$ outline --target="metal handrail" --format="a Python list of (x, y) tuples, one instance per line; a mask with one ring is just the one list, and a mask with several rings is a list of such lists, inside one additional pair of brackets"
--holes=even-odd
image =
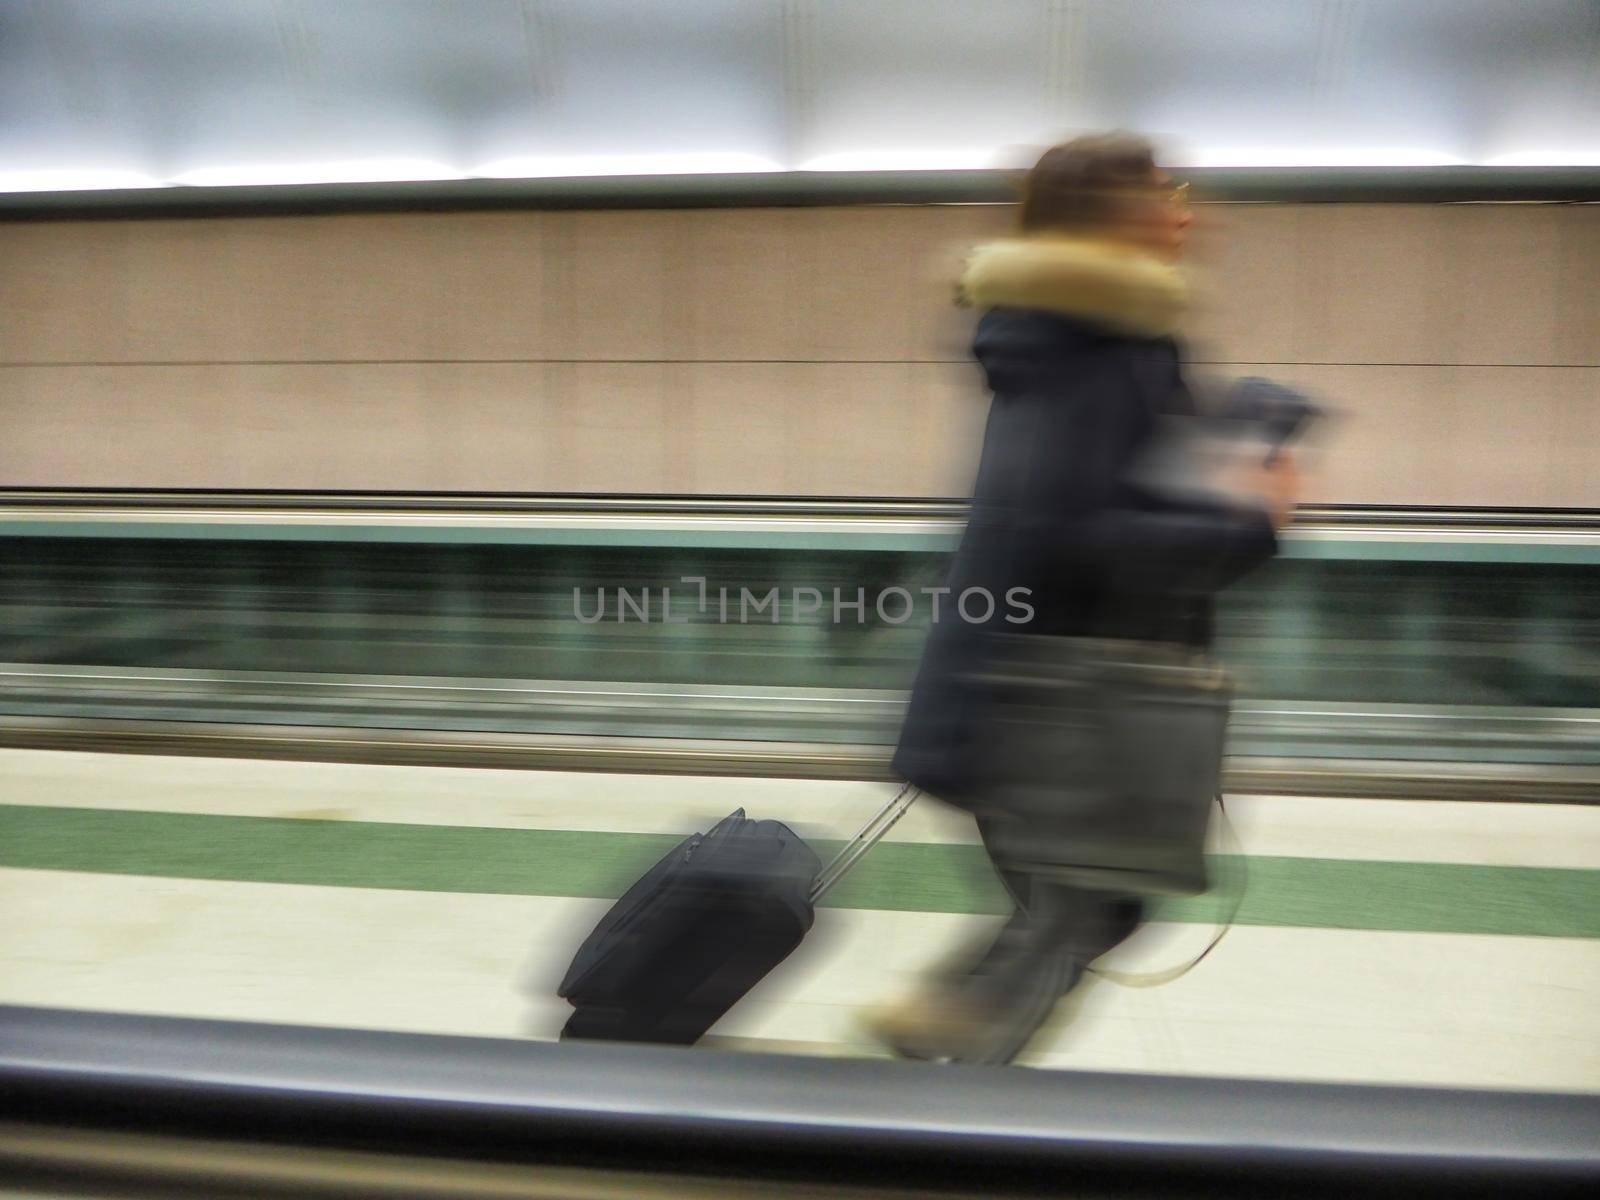
[[(375, 518), (449, 514), (484, 517), (590, 516), (616, 518), (795, 519), (849, 521), (919, 521), (956, 524), (967, 517), (969, 506), (965, 500), (940, 498), (809, 497), (574, 494), (412, 493), (0, 488), (0, 510), (21, 517), (69, 512), (109, 518), (125, 515), (177, 515), (224, 518), (235, 515), (296, 517), (367, 515)], [(1295, 527), (1353, 534), (1364, 532), (1573, 534), (1600, 532), (1600, 509), (1453, 508), (1428, 506), (1316, 505), (1298, 509)]]
[[(0, 194), (0, 220), (110, 219), (362, 212), (527, 209), (646, 209), (887, 204), (1010, 204), (1019, 196), (1019, 175), (1013, 171), (969, 169), (913, 171), (794, 171), (712, 174), (168, 187)], [(1600, 171), (1591, 166), (1458, 166), (1190, 168), (1185, 173), (1199, 191), (1198, 202), (1354, 203), (1585, 202), (1600, 198)]]
[[(1052, 1193), (1064, 1178), (1103, 1183), (1085, 1190), (1112, 1195), (1136, 1181), (1281, 1183), (1401, 1186), (1575, 1186), (1600, 1180), (1600, 1096), (925, 1065), (641, 1046), (562, 1044), (6, 1007), (0, 1007), (0, 1119), (37, 1125), (257, 1140), (269, 1129), (292, 1144), (519, 1161), (588, 1161), (614, 1169), (668, 1167), (747, 1177), (782, 1175), (837, 1184), (871, 1178), (905, 1187), (966, 1178), (1015, 1181), (1024, 1170)], [(17, 1157), (15, 1127), (0, 1131), (0, 1162)]]

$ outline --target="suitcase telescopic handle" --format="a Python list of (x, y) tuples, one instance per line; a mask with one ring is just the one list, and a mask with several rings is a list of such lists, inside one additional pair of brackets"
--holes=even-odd
[(920, 793), (914, 785), (907, 783), (839, 852), (819, 873), (811, 888), (808, 899), (812, 904), (816, 903), (851, 871), (861, 858), (872, 849), (907, 812)]

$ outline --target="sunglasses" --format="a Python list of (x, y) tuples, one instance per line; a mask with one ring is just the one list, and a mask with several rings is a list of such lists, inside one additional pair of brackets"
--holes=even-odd
[(1177, 211), (1187, 211), (1190, 204), (1190, 183), (1168, 186), (1140, 186), (1096, 193), (1102, 195), (1127, 197), (1131, 196), (1156, 200), (1167, 204)]
[(1141, 193), (1155, 200), (1164, 202), (1177, 211), (1186, 211), (1189, 206), (1189, 183), (1170, 186), (1142, 189)]

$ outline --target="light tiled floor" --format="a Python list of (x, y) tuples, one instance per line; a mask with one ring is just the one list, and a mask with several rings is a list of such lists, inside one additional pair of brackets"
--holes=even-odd
[[(193, 880), (67, 871), (0, 869), (0, 1002), (478, 1035), (553, 1037), (568, 1013), (552, 989), (578, 941), (608, 905), (600, 900)], [(1239, 925), (1197, 970), (1161, 988), (1130, 989), (1095, 981), (1076, 995), (1028, 1061), (1046, 1067), (1600, 1091), (1600, 940)], [(423, 769), (0, 751), (3, 803), (505, 827), (684, 832), (741, 804), (831, 837), (850, 832), (892, 789), (870, 784)], [(1600, 809), (1551, 806), (1236, 798), (1229, 807), (1250, 853), (1589, 868), (1600, 866)], [(853, 1022), (858, 1007), (902, 992), (922, 969), (996, 919), (930, 912), (823, 909), (811, 938), (713, 1031), (725, 1045), (784, 1046), (799, 1052), (875, 1053)], [(1144, 971), (1193, 956), (1213, 931), (1204, 925), (1150, 925), (1111, 958), (1114, 966)], [(932, 802), (918, 807), (891, 835), (905, 841), (971, 841), (971, 821)]]

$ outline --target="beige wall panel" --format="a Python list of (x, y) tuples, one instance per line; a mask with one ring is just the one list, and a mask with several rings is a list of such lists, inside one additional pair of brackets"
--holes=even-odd
[(688, 374), (694, 400), (689, 439), (695, 450), (693, 491), (759, 494), (834, 495), (963, 495), (970, 487), (988, 404), (975, 368), (940, 364), (841, 364), (716, 363), (696, 365)]
[(1427, 504), (1473, 503), (1470, 499), (1453, 498), (1448, 488), (1456, 476), (1446, 465), (1445, 426), (1439, 414), (1448, 401), (1445, 384), (1449, 369), (1432, 367), (1357, 366), (1332, 367), (1304, 366), (1277, 371), (1278, 378), (1306, 389), (1328, 405), (1335, 415), (1311, 450), (1304, 502), (1310, 503)]
[(509, 390), (481, 377), (462, 378), (473, 369), (450, 365), (212, 365), (195, 366), (12, 368), (5, 371), (4, 439), (0, 439), (0, 482), (24, 486), (82, 486), (264, 488), (426, 488), (452, 485), (470, 457), (456, 452), (457, 439)]
[(1558, 296), (1559, 326), (1557, 361), (1568, 364), (1600, 365), (1600, 204), (1562, 205), (1560, 216)]
[[(424, 395), (430, 409), (443, 417), (427, 425), (432, 441), (425, 454), (377, 465), (368, 477), (388, 479), (382, 488), (512, 492), (538, 490), (544, 480), (557, 481), (570, 474), (571, 447), (565, 443), (575, 388), (571, 370), (565, 364), (524, 363), (442, 363), (357, 366), (348, 369), (373, 376), (399, 396)], [(331, 377), (312, 367), (301, 375), (301, 386), (310, 391)], [(413, 409), (408, 399), (394, 418), (401, 419)], [(546, 490), (557, 490), (553, 481)]]
[(0, 226), (0, 242), (5, 251), (6, 300), (18, 316), (3, 336), (8, 360), (100, 362), (217, 361), (306, 355), (306, 261), (316, 254), (310, 238), (335, 236), (328, 223), (290, 221), (299, 233), (264, 222), (152, 221)]
[(627, 492), (744, 491), (763, 494), (918, 494), (944, 442), (945, 427), (917, 410), (909, 364), (763, 364), (555, 363), (547, 364), (358, 364), (9, 368), (0, 485)]
[(282, 365), (226, 368), (226, 397), (237, 415), (221, 445), (226, 449), (215, 469), (226, 472), (229, 487), (262, 487), (256, 480), (295, 478), (297, 488), (324, 489), (347, 487), (382, 489), (400, 486), (388, 480), (437, 477), (448, 468), (454, 417), (450, 391), (437, 368), (343, 364), (313, 367)]
[[(428, 252), (408, 264), (411, 271), (437, 264), (436, 306), (418, 305), (408, 319), (417, 331), (417, 343), (429, 352), (417, 356), (444, 359), (539, 359), (551, 357), (558, 341), (558, 300), (551, 287), (545, 257), (554, 213), (507, 212), (407, 217), (418, 222), (414, 237)], [(460, 239), (453, 234), (459, 222)]]
[(228, 368), (33, 367), (0, 369), (0, 486), (163, 486), (161, 479), (179, 487), (201, 476), (218, 474), (218, 461), (235, 415), (218, 398)]
[(0, 330), (3, 361), (158, 362), (553, 357), (542, 250), (547, 214), (497, 214), (340, 216), (213, 220), (0, 224), (0, 293), (12, 318)]
[(652, 361), (682, 356), (689, 323), (681, 295), (683, 256), (677, 244), (683, 237), (686, 225), (672, 212), (609, 211), (552, 213), (546, 252), (546, 282), (553, 294), (550, 357), (562, 359)]
[(903, 489), (917, 486), (928, 467), (903, 451), (915, 428), (911, 402), (912, 366), (904, 363), (826, 364), (812, 365), (804, 375), (803, 391), (785, 400), (787, 430), (785, 489), (795, 494), (888, 496), (908, 494)]
[[(1574, 505), (1573, 465), (1585, 452), (1575, 452), (1562, 430), (1582, 428), (1581, 410), (1573, 401), (1585, 378), (1600, 378), (1600, 371), (1573, 368), (1340, 366), (1305, 365), (1273, 368), (1241, 365), (1204, 372), (1209, 383), (1259, 371), (1304, 389), (1335, 412), (1332, 420), (1318, 435), (1309, 454), (1306, 502), (1534, 507)], [(1586, 504), (1600, 504), (1598, 495)]]
[(1015, 208), (1002, 205), (947, 205), (903, 208), (914, 251), (912, 261), (915, 271), (913, 282), (912, 338), (919, 361), (967, 362), (974, 315), (956, 305), (956, 284), (970, 250), (981, 243), (1014, 234)]
[(1296, 321), (1298, 317), (1300, 227), (1306, 217), (1303, 206), (1211, 204), (1199, 206), (1192, 230), (1195, 277), (1195, 303), (1184, 332), (1194, 359), (1218, 362), (1296, 362)]
[[(979, 372), (964, 364), (556, 363), (552, 364), (380, 364), (8, 369), (7, 438), (0, 442), (0, 483), (27, 486), (98, 486), (963, 496), (970, 488), (988, 405)], [(1304, 387), (1339, 413), (1313, 456), (1307, 501), (1462, 505), (1593, 506), (1599, 503), (1591, 452), (1600, 439), (1600, 369), (1309, 366), (1271, 369), (1279, 379)], [(1207, 373), (1214, 382), (1266, 367), (1241, 365)]]
[(808, 479), (804, 444), (793, 444), (794, 407), (808, 408), (815, 369), (806, 363), (697, 363), (688, 371), (689, 419), (686, 435), (694, 450), (688, 466), (692, 472), (686, 491), (734, 494), (759, 494), (783, 491), (791, 478)]
[(306, 358), (376, 360), (536, 359), (554, 356), (559, 342), (545, 252), (553, 215), (537, 213), (473, 213), (469, 214), (394, 214), (376, 218), (340, 217), (350, 227), (349, 240), (318, 246), (329, 267), (317, 267), (318, 288), (326, 289), (326, 298), (311, 301), (317, 327), (310, 332), (306, 345), (317, 349)]
[(1328, 204), (1306, 214), (1300, 225), (1292, 342), (1286, 361), (1333, 363), (1429, 363), (1442, 361), (1439, 350), (1442, 325), (1437, 316), (1437, 283), (1431, 271), (1439, 256), (1436, 243), (1442, 231), (1432, 206)]
[[(966, 357), (973, 316), (952, 305), (952, 281), (969, 246), (1005, 232), (1013, 211), (1001, 205), (659, 212), (424, 214), (198, 221), (0, 223), (0, 351), (5, 361), (103, 363), (107, 366), (0, 368), (0, 482), (37, 485), (410, 488), (802, 494), (961, 495), (967, 488), (985, 407), (980, 379)], [(1594, 370), (1511, 365), (1600, 362), (1600, 206), (1224, 206), (1202, 214), (1196, 249), (1215, 299), (1193, 322), (1196, 358), (1308, 385), (1342, 410), (1312, 500), (1375, 503), (1597, 505), (1592, 464), (1600, 437)]]
[[(965, 426), (947, 421), (948, 387), (926, 372), (949, 369), (882, 364), (696, 363), (652, 365), (564, 364), (551, 369), (555, 382), (541, 410), (558, 413), (583, 412), (583, 419), (548, 431), (554, 461), (537, 459), (539, 470), (496, 485), (521, 490), (823, 495), (931, 495), (928, 482), (949, 475), (953, 444), (965, 436), (974, 455), (971, 412)], [(474, 405), (473, 431), (493, 462), (489, 415)], [(482, 464), (468, 461), (461, 475), (473, 479), (483, 475)], [(975, 405), (980, 437), (983, 406), (981, 395)]]
[[(234, 277), (225, 254), (231, 222), (130, 221), (0, 225), (0, 276), (8, 309), (2, 341), (10, 361), (50, 362), (207, 361), (239, 356), (220, 334), (250, 312), (251, 282)], [(270, 249), (256, 241), (260, 261), (270, 261)], [(276, 264), (286, 278), (296, 277), (286, 261)]]
[[(1431, 439), (1436, 448), (1428, 457), (1424, 478), (1458, 504), (1494, 506), (1556, 506), (1561, 462), (1565, 454), (1557, 431), (1564, 414), (1573, 369), (1460, 367), (1442, 370), (1435, 385), (1431, 379), (1424, 387), (1437, 387)], [(1425, 432), (1419, 439), (1426, 450), (1431, 436)]]
[[(111, 283), (115, 265), (112, 252), (136, 232), (131, 223), (124, 225), (83, 222), (78, 237), (68, 236), (67, 224), (19, 222), (0, 224), (0, 301), (6, 317), (0, 324), (0, 362), (44, 362), (75, 358), (125, 359), (127, 315)], [(115, 345), (107, 342), (106, 330), (118, 330)], [(83, 354), (80, 349), (93, 347), (97, 353)], [(98, 276), (98, 285), (91, 287), (91, 280)]]
[(973, 364), (919, 364), (912, 374), (913, 440), (910, 445), (919, 461), (926, 464), (914, 495), (966, 498), (972, 493), (990, 402), (981, 371)]
[(919, 267), (928, 248), (905, 215), (908, 209), (893, 207), (802, 210), (796, 245), (800, 286), (796, 316), (808, 336), (812, 358), (825, 361), (902, 362), (926, 356), (917, 309), (927, 302)]
[[(1572, 215), (1574, 205), (1301, 205), (1294, 362), (1494, 365), (1600, 364), (1588, 340), (1576, 331), (1593, 327), (1594, 295), (1573, 296), (1578, 280), (1600, 266), (1600, 245), (1580, 245), (1591, 222)], [(1572, 263), (1587, 260), (1583, 270), (1575, 271)], [(1242, 243), (1233, 253), (1249, 253)]]
[(700, 210), (679, 215), (686, 242), (682, 275), (676, 281), (671, 303), (687, 309), (688, 335), (673, 356), (696, 360), (801, 361), (814, 357), (806, 326), (797, 317), (805, 266), (796, 253), (803, 212), (796, 209)]
[[(668, 360), (721, 361), (917, 360), (966, 352), (964, 342), (951, 342), (953, 277), (969, 245), (1006, 228), (1006, 210), (998, 206), (919, 206), (899, 208), (715, 210), (621, 215), (633, 219), (618, 239), (598, 236), (560, 268), (577, 278), (581, 305), (612, 309), (618, 322), (641, 324), (640, 335), (659, 317), (670, 331), (682, 330), (660, 353)], [(610, 278), (613, 258), (623, 263), (615, 277), (623, 294), (583, 297), (583, 274), (602, 268)], [(590, 338), (574, 330), (570, 358), (620, 357), (604, 333)], [(655, 281), (664, 289), (660, 311), (642, 309), (638, 293)], [(658, 244), (659, 254), (644, 254), (630, 235), (640, 234)], [(649, 263), (642, 275), (635, 270), (642, 259)]]
[(449, 320), (438, 294), (449, 280), (428, 273), (427, 255), (416, 253), (413, 224), (405, 221), (286, 217), (279, 220), (213, 221), (182, 265), (165, 273), (152, 262), (133, 268), (117, 284), (131, 291), (135, 307), (146, 308), (144, 340), (129, 349), (134, 360), (282, 362), (426, 357), (415, 334), (425, 324)]
[[(1006, 230), (1012, 212), (1003, 206), (910, 206), (746, 211), (422, 214), (211, 220), (0, 224), (0, 292), (12, 317), (0, 331), (4, 361), (152, 362), (468, 359), (735, 359), (922, 361), (957, 358), (962, 338), (948, 299), (962, 249)], [(1592, 285), (1600, 250), (1600, 214), (1594, 206), (1218, 205), (1203, 208), (1195, 236), (1204, 303), (1191, 326), (1198, 356), (1224, 362), (1600, 363), (1600, 290)]]
[[(672, 492), (682, 490), (684, 473), (682, 388), (669, 387), (670, 366), (656, 363), (557, 364), (549, 369), (550, 454), (542, 463), (545, 472), (529, 491), (635, 491)], [(463, 477), (472, 468), (463, 465)]]
[(1551, 482), (1552, 504), (1559, 507), (1600, 509), (1600, 369), (1577, 369), (1564, 372), (1565, 385), (1562, 389), (1563, 408), (1555, 427), (1557, 440), (1561, 451)]
[(284, 488), (424, 488), (449, 475), (452, 435), (462, 416), (452, 408), (460, 367), (342, 365), (215, 365), (172, 367), (10, 369), (4, 373), (15, 390), (5, 424), (13, 435), (0, 444), (0, 480), (23, 486)]
[(1558, 346), (1560, 340), (1562, 220), (1566, 206), (1454, 204), (1429, 206), (1424, 209), (1439, 228), (1430, 239), (1432, 257), (1429, 268), (1435, 309), (1429, 343), (1439, 347), (1432, 361), (1471, 364), (1553, 365), (1562, 361)]

